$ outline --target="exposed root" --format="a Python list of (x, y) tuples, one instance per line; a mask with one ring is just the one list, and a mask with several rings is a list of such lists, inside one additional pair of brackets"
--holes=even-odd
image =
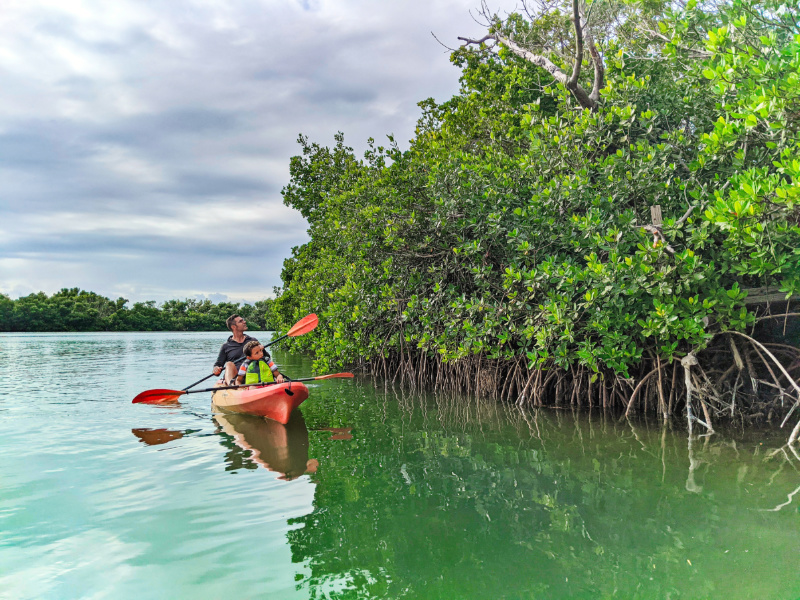
[[(365, 370), (383, 378), (386, 385), (395, 385), (418, 390), (424, 389), (503, 401), (518, 406), (586, 408), (601, 407), (606, 410), (622, 412), (626, 418), (633, 412), (655, 414), (666, 423), (671, 417), (684, 414), (690, 433), (697, 422), (712, 434), (715, 422), (730, 420), (742, 421), (778, 418), (782, 427), (800, 412), (800, 349), (784, 344), (765, 344), (744, 333), (728, 332), (718, 337), (718, 342), (696, 355), (690, 352), (681, 360), (668, 361), (654, 355), (642, 362), (640, 371), (629, 378), (606, 371), (596, 372), (579, 365), (566, 370), (550, 362), (531, 370), (524, 356), (511, 360), (493, 359), (481, 354), (450, 362), (444, 361), (441, 356), (403, 345), (393, 354), (387, 353), (361, 365)], [(788, 438), (794, 444), (800, 437), (800, 418)], [(671, 365), (672, 377), (664, 374)]]

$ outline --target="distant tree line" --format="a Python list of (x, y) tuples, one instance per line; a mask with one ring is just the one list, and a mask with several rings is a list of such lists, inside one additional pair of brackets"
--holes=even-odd
[(245, 304), (192, 299), (170, 300), (158, 305), (154, 301), (138, 302), (129, 307), (129, 300), (121, 297), (115, 300), (77, 288), (65, 288), (50, 296), (41, 292), (22, 297), (14, 300), (0, 293), (0, 331), (9, 332), (98, 331), (211, 331), (226, 330), (225, 319), (236, 312), (248, 320), (250, 328), (254, 330), (271, 330), (276, 324), (272, 317), (273, 299), (265, 299), (252, 304)]

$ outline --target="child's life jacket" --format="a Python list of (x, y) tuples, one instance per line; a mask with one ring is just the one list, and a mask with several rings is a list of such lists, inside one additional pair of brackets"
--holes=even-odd
[(238, 371), (239, 376), (244, 375), (245, 379), (244, 384), (271, 383), (275, 381), (274, 373), (278, 373), (278, 368), (271, 359), (267, 360), (262, 359), (251, 361), (250, 359), (246, 359)]

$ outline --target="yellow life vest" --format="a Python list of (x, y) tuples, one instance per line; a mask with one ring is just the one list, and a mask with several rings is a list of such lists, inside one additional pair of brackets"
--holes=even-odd
[(255, 361), (252, 361), (247, 365), (244, 384), (269, 383), (274, 382), (274, 377), (271, 369), (268, 363), (263, 360), (259, 360)]

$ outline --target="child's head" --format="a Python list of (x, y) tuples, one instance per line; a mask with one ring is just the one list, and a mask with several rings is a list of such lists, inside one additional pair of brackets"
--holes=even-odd
[(251, 340), (244, 345), (243, 350), (246, 357), (252, 360), (257, 360), (263, 358), (264, 354), (263, 355), (264, 350), (263, 346), (256, 340)]

